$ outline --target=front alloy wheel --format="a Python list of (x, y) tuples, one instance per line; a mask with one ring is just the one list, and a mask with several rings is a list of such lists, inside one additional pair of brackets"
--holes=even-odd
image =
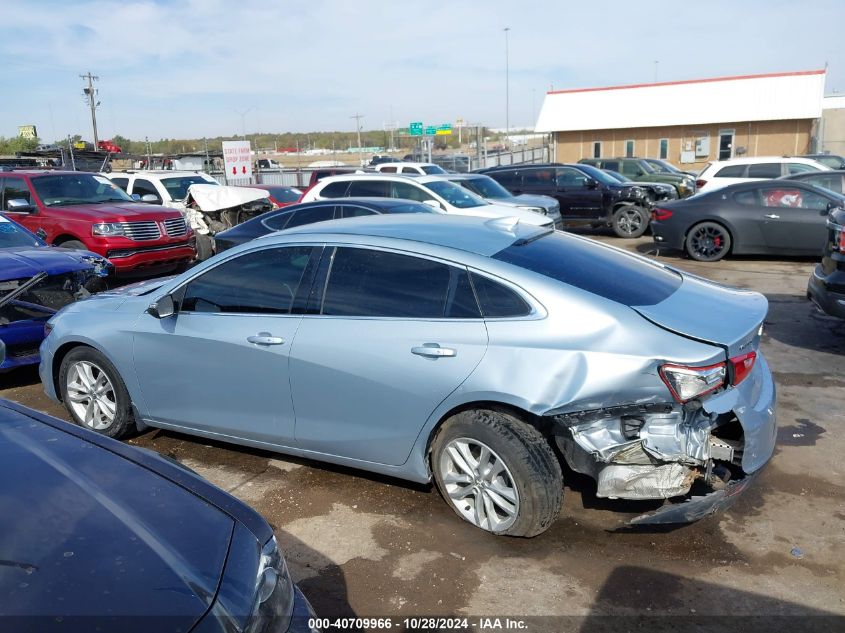
[(502, 458), (486, 445), (476, 440), (463, 437), (450, 441), (442, 453), (439, 466), (446, 493), (459, 514), (478, 527), (493, 532), (504, 532), (513, 525), (519, 512), (519, 496), (510, 471)]
[(79, 361), (70, 366), (66, 376), (66, 391), (68, 404), (77, 419), (83, 421), (84, 425), (96, 431), (103, 431), (107, 429), (114, 423), (117, 405), (114, 387), (105, 372), (98, 366), (92, 362), (86, 361)]

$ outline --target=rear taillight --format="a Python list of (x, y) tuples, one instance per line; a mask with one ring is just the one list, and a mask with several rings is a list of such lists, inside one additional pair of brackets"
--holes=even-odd
[(669, 219), (673, 214), (671, 210), (663, 208), (654, 208), (652, 211), (652, 220), (661, 221)]
[(731, 385), (735, 386), (742, 382), (750, 373), (754, 365), (756, 358), (756, 352), (752, 351), (742, 355), (731, 358), (730, 361), (733, 371), (733, 373)]
[(667, 364), (660, 367), (659, 373), (663, 381), (667, 386), (675, 399), (679, 402), (683, 403), (708, 393), (724, 385), (726, 377), (726, 363), (719, 364), (702, 367), (693, 367)]
[(707, 180), (702, 179), (698, 179), (695, 183), (697, 189), (700, 189), (706, 185)]

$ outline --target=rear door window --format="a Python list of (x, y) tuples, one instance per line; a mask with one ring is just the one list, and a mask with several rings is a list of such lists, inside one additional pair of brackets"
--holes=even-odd
[(516, 170), (511, 170), (509, 169), (495, 172), (488, 174), (503, 186), (508, 189), (521, 186), (521, 179)]
[(334, 211), (335, 207), (332, 205), (323, 205), (299, 210), (294, 212), (285, 227), (287, 229), (308, 224), (330, 220), (334, 218)]
[(601, 168), (604, 169), (620, 172), (620, 161), (616, 160), (607, 160), (601, 162)]
[(820, 171), (813, 166), (801, 163), (787, 163), (786, 168), (789, 175), (804, 173), (815, 172)]
[(319, 192), (319, 196), (323, 198), (337, 198), (344, 197), (349, 187), (349, 181), (337, 181), (328, 184)]
[(681, 275), (661, 266), (595, 242), (560, 232), (555, 232), (526, 243), (516, 243), (495, 254), (492, 258), (515, 265), (610, 300), (629, 306), (646, 306), (658, 304), (674, 293), (682, 283)]
[(338, 248), (333, 259), (322, 308), (323, 315), (355, 317), (381, 317), (427, 319), (448, 318), (480, 318), (480, 312), (465, 269), (418, 257), (376, 250), (353, 248)]
[(762, 163), (749, 165), (748, 172), (748, 178), (779, 178), (782, 174), (782, 163)]
[(396, 173), (397, 171), (397, 167), (395, 166), (386, 166), (379, 169), (379, 171), (383, 173)]
[(539, 188), (550, 188), (554, 187), (555, 179), (555, 168), (536, 168), (522, 170), (523, 184), (524, 187)]
[(360, 217), (373, 215), (377, 212), (367, 208), (355, 205), (343, 205), (338, 208), (341, 210), (339, 217), (345, 218)]
[(747, 165), (732, 165), (730, 166), (724, 167), (715, 173), (714, 177), (723, 177), (740, 178), (744, 177), (746, 170)]
[(350, 184), (347, 194), (348, 197), (390, 197), (390, 182), (377, 180), (353, 180)]

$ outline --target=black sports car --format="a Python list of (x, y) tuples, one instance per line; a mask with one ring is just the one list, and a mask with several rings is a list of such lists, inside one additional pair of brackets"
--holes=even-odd
[(729, 253), (742, 254), (819, 255), (824, 247), (827, 232), (826, 223), (829, 212), (834, 208), (845, 207), (845, 196), (798, 181), (781, 179), (736, 184), (680, 200), (660, 204), (652, 210), (651, 226), (655, 242), (661, 246), (685, 251), (692, 258), (699, 261), (717, 261)]

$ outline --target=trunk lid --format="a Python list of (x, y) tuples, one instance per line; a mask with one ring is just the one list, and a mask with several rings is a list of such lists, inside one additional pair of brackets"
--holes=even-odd
[(728, 287), (685, 273), (680, 273), (684, 279), (681, 286), (662, 302), (649, 306), (632, 306), (640, 315), (664, 329), (689, 338), (723, 347), (730, 358), (758, 348), (762, 324), (768, 310), (768, 301), (761, 293)]

